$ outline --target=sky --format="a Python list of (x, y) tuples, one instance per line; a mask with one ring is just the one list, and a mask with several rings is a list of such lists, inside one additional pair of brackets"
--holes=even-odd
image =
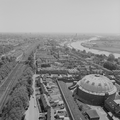
[(0, 0), (0, 32), (31, 32), (29, 33), (35, 32), (40, 33), (38, 32), (47, 33), (51, 32), (64, 33), (69, 33), (73, 32), (78, 33), (120, 33), (120, 0)]

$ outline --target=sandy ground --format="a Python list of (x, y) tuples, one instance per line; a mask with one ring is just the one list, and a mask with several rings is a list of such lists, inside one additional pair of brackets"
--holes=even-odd
[(26, 114), (25, 119), (26, 120), (38, 120), (39, 116), (39, 112), (36, 101), (35, 90), (35, 77), (39, 75), (34, 74), (36, 75), (33, 75), (33, 86), (34, 92), (32, 96), (31, 97), (29, 104), (30, 105), (28, 109), (25, 114)]

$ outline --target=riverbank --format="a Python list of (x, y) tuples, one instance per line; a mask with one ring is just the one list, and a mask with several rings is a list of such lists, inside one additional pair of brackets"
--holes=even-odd
[[(106, 56), (110, 56), (108, 55), (112, 53), (111, 50), (109, 52), (107, 48), (107, 50), (99, 49), (95, 49), (89, 46), (86, 46), (86, 43), (91, 42), (95, 42), (95, 40), (91, 40), (89, 39), (87, 40), (82, 41), (84, 40), (78, 40), (80, 41), (73, 42), (69, 45), (68, 46), (68, 47), (72, 46), (72, 48), (79, 50), (83, 50), (81, 51), (85, 50), (87, 52), (91, 52), (95, 54), (100, 54), (98, 55), (102, 54), (105, 54)], [(115, 50), (115, 54), (113, 51), (113, 53), (115, 57), (116, 58), (120, 57), (120, 52), (117, 53)], [(96, 39), (96, 41), (97, 41), (97, 40)], [(83, 46), (83, 44), (84, 44), (84, 45)]]
[(104, 40), (96, 40), (92, 41), (81, 43), (82, 46), (87, 48), (92, 49), (103, 51), (109, 52), (112, 53), (116, 53), (120, 54), (120, 41), (118, 40), (114, 40), (116, 41), (110, 40), (111, 41), (107, 40), (103, 41)]

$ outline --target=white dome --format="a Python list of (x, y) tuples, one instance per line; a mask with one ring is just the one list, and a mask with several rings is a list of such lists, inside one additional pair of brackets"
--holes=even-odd
[(87, 92), (101, 94), (110, 93), (108, 94), (116, 92), (116, 88), (110, 80), (106, 77), (102, 75), (96, 74), (91, 74), (86, 76), (76, 84), (80, 85), (79, 86), (79, 88)]

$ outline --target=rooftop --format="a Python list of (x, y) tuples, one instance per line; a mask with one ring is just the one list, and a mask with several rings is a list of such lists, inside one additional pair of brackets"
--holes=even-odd
[(112, 81), (111, 81), (106, 77), (102, 75), (96, 74), (91, 74), (86, 76), (76, 84), (80, 85), (79, 86), (79, 88), (87, 92), (89, 92), (97, 94), (105, 95), (105, 93), (107, 93), (111, 94), (117, 91), (116, 87), (113, 85)]

